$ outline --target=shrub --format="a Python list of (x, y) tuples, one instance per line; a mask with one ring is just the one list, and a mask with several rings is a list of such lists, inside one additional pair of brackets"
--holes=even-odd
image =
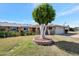
[(68, 32), (68, 30), (65, 30), (66, 35)]
[(20, 33), (19, 32), (11, 31), (9, 32), (9, 36), (20, 36)]
[(33, 32), (26, 32), (26, 35), (35, 35), (37, 33)]
[(4, 31), (0, 31), (0, 37), (8, 37), (19, 36), (21, 34), (19, 32), (9, 31), (8, 32)]
[(21, 36), (25, 36), (25, 32), (23, 31), (21, 31), (20, 34)]
[(0, 37), (4, 38), (5, 37), (13, 37), (18, 36), (22, 35), (20, 36), (31, 35), (35, 35), (37, 33), (33, 32), (27, 32), (21, 31), (21, 32), (9, 31), (0, 31)]
[(6, 32), (2, 31), (0, 31), (0, 37), (6, 37)]

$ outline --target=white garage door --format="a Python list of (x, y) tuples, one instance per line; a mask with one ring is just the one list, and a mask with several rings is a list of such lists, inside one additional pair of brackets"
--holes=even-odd
[(55, 32), (55, 34), (64, 34), (64, 28), (60, 27), (56, 27)]

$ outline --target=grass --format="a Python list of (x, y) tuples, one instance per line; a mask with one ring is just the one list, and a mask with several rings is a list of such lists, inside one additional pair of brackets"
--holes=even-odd
[(7, 56), (30, 56), (28, 55), (33, 56), (39, 56), (37, 55), (42, 56), (52, 56), (50, 55), (57, 56), (62, 56), (62, 55), (66, 56), (75, 55), (79, 55), (79, 39), (77, 38), (73, 38), (65, 36), (57, 35), (52, 35), (54, 36), (50, 35), (52, 36), (48, 36), (52, 38), (52, 40), (56, 42), (54, 45), (50, 46), (42, 46), (34, 44), (32, 40), (33, 40), (34, 36), (22, 36), (16, 37), (4, 38), (0, 38), (0, 55)]

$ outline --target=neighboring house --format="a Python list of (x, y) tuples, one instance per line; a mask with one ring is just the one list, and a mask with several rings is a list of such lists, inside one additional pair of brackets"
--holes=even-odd
[(79, 27), (75, 27), (74, 29), (75, 31), (79, 31)]
[[(40, 26), (38, 25), (32, 25), (28, 24), (30, 25), (22, 24), (12, 23), (4, 22), (0, 22), (0, 31), (17, 31), (21, 32), (19, 31), (32, 32), (36, 32), (34, 33), (39, 34), (40, 32), (40, 28), (39, 30)], [(65, 34), (65, 27), (60, 25), (56, 25), (50, 24), (51, 25), (47, 25), (46, 34), (51, 34), (49, 35), (54, 34)]]

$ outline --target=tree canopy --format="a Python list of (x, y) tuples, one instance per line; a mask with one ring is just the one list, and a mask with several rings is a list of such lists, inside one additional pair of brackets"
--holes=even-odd
[(51, 5), (46, 3), (44, 3), (40, 5), (35, 8), (32, 13), (33, 18), (35, 21), (36, 22), (40, 24), (46, 24), (47, 26), (47, 24), (52, 22), (53, 21), (54, 21), (56, 13), (55, 12), (55, 11)]

